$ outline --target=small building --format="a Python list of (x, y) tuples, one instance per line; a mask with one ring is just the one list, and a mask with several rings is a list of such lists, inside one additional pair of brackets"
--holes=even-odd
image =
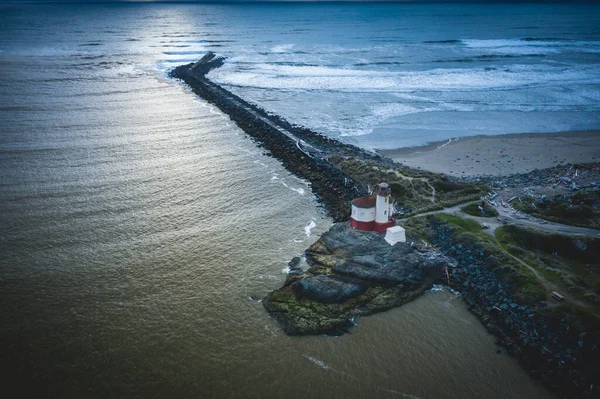
[(369, 231), (376, 231), (381, 234), (385, 232), (390, 227), (395, 226), (395, 221), (393, 217), (393, 201), (391, 195), (391, 191), (389, 187), (386, 183), (380, 183), (375, 189), (374, 193), (370, 195), (357, 198), (352, 201), (352, 209), (350, 221), (350, 225), (356, 230)]
[(386, 242), (388, 242), (392, 246), (398, 242), (406, 242), (406, 240), (405, 229), (400, 226), (395, 226), (387, 228), (385, 238)]

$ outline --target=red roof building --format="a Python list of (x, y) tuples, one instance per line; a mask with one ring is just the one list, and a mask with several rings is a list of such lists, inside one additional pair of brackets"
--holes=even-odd
[(367, 196), (356, 198), (352, 201), (352, 211), (350, 221), (351, 226), (356, 230), (369, 231), (376, 231), (380, 233), (386, 232), (387, 228), (395, 226), (395, 221), (393, 217), (393, 200), (391, 196), (391, 191), (389, 187), (386, 183), (380, 183), (376, 188), (374, 193)]

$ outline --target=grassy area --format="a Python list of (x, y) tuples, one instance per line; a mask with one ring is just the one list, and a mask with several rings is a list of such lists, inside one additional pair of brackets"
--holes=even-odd
[(482, 226), (474, 220), (470, 219), (466, 219), (459, 217), (455, 215), (448, 214), (444, 214), (440, 213), (440, 214), (434, 216), (430, 216), (430, 219), (433, 219), (434, 217), (443, 222), (451, 225), (457, 228), (459, 233), (469, 232), (474, 233), (482, 233)]
[(333, 157), (329, 159), (346, 173), (363, 184), (373, 186), (382, 182), (389, 183), (393, 198), (402, 207), (410, 209), (406, 214), (421, 213), (440, 209), (461, 203), (479, 199), (481, 195), (487, 191), (488, 187), (484, 185), (458, 182), (451, 179), (444, 175), (402, 167), (391, 168), (387, 165), (381, 164), (371, 161), (363, 161), (353, 158)]
[(530, 269), (506, 254), (506, 252), (534, 267), (540, 275), (580, 300), (591, 305), (588, 309), (564, 303), (557, 307), (543, 312), (549, 312), (558, 317), (568, 317), (590, 329), (595, 326), (600, 327), (600, 321), (593, 312), (600, 313), (600, 239), (591, 237), (574, 237), (547, 233), (515, 226), (502, 226), (496, 230), (496, 240), (482, 230), (477, 222), (452, 215), (440, 213), (440, 214), (411, 218), (402, 223), (409, 238), (417, 242), (422, 239), (430, 243), (438, 240), (434, 226), (441, 223), (454, 229), (450, 238), (454, 257), (469, 256), (473, 249), (481, 252), (481, 266), (494, 271), (500, 278), (516, 287), (516, 294), (523, 302), (534, 303), (548, 298), (548, 292)]
[(591, 237), (576, 237), (549, 233), (513, 226), (504, 226), (495, 231), (498, 242), (510, 253), (534, 267), (547, 279), (599, 311), (600, 309), (600, 239)]
[(488, 242), (494, 242), (490, 235), (484, 232), (482, 226), (474, 220), (462, 218), (458, 216), (444, 213), (438, 213), (434, 215), (412, 217), (401, 223), (405, 229), (409, 237), (415, 240), (422, 240), (430, 242), (431, 228), (431, 223), (445, 223), (456, 229), (456, 235), (460, 236), (468, 233), (476, 235), (478, 239)]
[(570, 225), (600, 229), (600, 191), (587, 192), (581, 191), (573, 194), (563, 195), (557, 195), (553, 197), (543, 197), (539, 199), (528, 197), (522, 199), (511, 203), (512, 206), (522, 212), (530, 214), (540, 218), (559, 223)]
[(495, 208), (494, 208), (484, 201), (476, 202), (467, 205), (460, 209), (470, 215), (480, 217), (495, 217), (499, 215)]
[(407, 241), (412, 241), (419, 242), (422, 240), (429, 242), (429, 236), (428, 232), (429, 226), (429, 221), (428, 217), (424, 216), (418, 217), (412, 217), (402, 222), (402, 226), (406, 231)]
[[(472, 263), (493, 271), (504, 281), (512, 285), (515, 289), (514, 295), (525, 303), (535, 303), (546, 299), (548, 294), (533, 272), (528, 268), (507, 254), (490, 235), (486, 233), (476, 221), (459, 217), (454, 215), (441, 213), (422, 217), (414, 217), (407, 220), (401, 225), (406, 229), (409, 239), (415, 241), (424, 240), (430, 243), (435, 243), (454, 258), (467, 264)], [(450, 236), (440, 237), (440, 225), (450, 227), (452, 232)]]

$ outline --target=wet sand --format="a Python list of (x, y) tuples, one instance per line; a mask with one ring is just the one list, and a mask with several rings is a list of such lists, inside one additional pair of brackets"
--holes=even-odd
[(517, 134), (490, 136), (477, 136), (454, 139), (418, 147), (403, 148), (391, 150), (379, 150), (380, 154), (411, 167), (457, 176), (480, 175), (502, 175), (522, 173), (568, 163), (583, 163), (600, 161), (600, 130), (568, 132)]

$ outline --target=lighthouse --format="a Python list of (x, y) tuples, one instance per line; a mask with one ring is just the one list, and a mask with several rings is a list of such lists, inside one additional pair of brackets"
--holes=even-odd
[(352, 201), (352, 211), (350, 220), (350, 224), (355, 230), (370, 231), (376, 231), (380, 233), (386, 232), (387, 228), (395, 226), (395, 222), (393, 218), (393, 201), (391, 195), (391, 191), (387, 183), (381, 183), (376, 186), (373, 194), (366, 196), (357, 198)]

